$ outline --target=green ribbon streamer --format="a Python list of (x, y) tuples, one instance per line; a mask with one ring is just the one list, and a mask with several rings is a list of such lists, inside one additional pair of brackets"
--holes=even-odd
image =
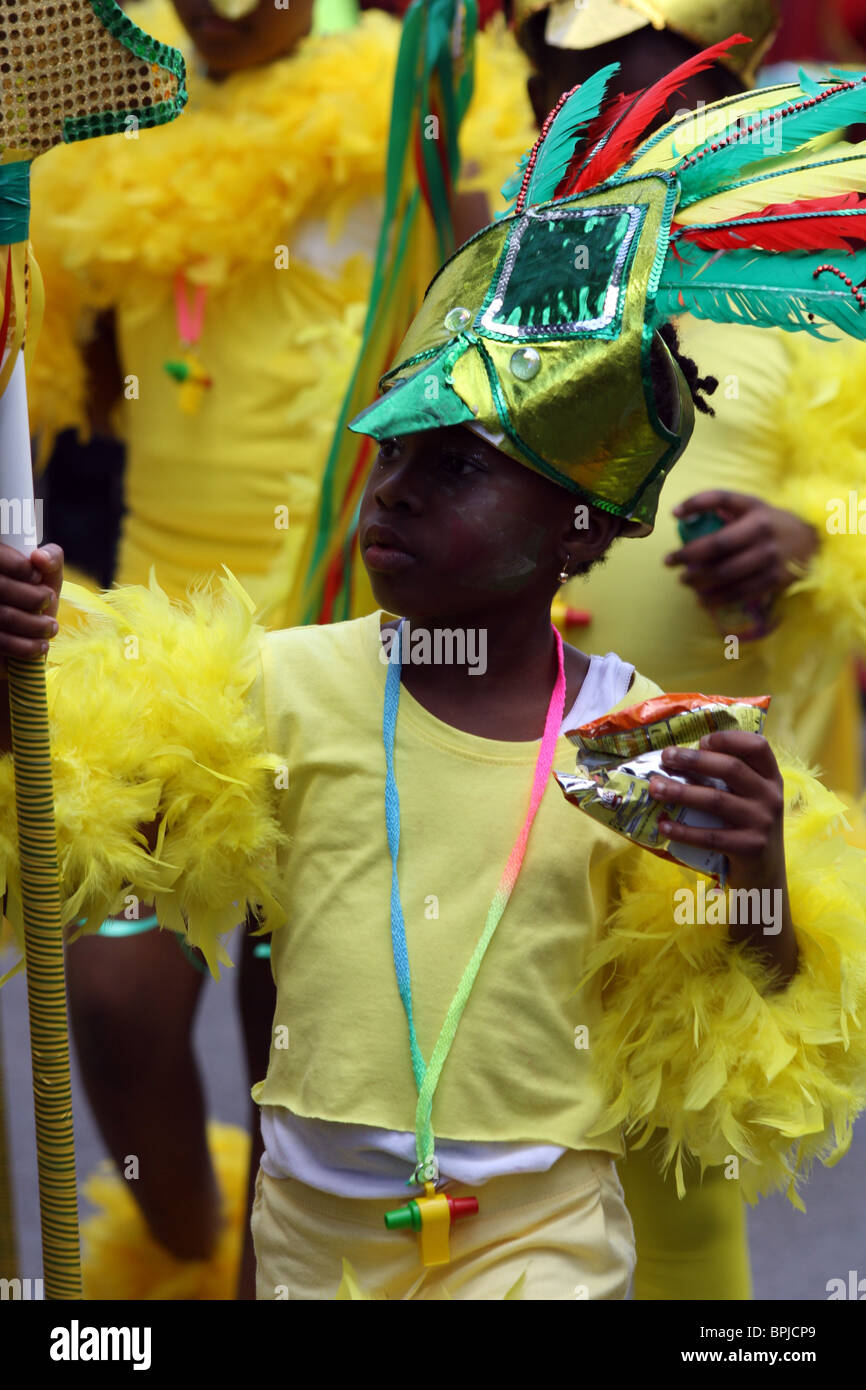
[[(404, 265), (422, 198), (417, 186), (401, 208), (405, 164), (417, 125), (420, 129), (421, 154), (442, 261), (452, 252), (454, 240), (449, 193), (440, 155), (440, 142), (444, 137), (446, 162), (452, 180), (456, 179), (459, 164), (458, 131), (472, 94), (474, 37), (477, 30), (477, 6), (474, 0), (465, 0), (465, 68), (456, 82), (451, 49), (451, 33), (456, 7), (455, 0), (415, 0), (405, 15), (394, 81), (386, 167), (384, 207), (361, 347), (338, 419), (321, 486), (313, 552), (305, 575), (302, 623), (314, 622), (321, 600), (323, 556), (339, 515), (338, 487), (347, 421), (370, 401), (355, 399), (363, 378), (370, 341), (389, 304)], [(438, 81), (440, 128), (437, 139), (424, 139), (424, 117), (433, 114), (430, 109), (435, 77)], [(335, 615), (348, 617), (349, 593), (347, 584), (335, 603)]]
[(30, 160), (0, 165), (0, 246), (10, 246), (25, 242), (29, 239), (30, 199)]

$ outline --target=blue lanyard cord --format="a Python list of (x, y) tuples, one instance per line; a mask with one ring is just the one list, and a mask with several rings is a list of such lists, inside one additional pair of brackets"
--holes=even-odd
[(394, 660), (392, 643), (385, 687), (383, 734), (386, 758), (386, 780), (385, 803), (387, 837), (392, 864), (391, 907), (392, 948), (399, 992), (408, 1021), (412, 1066), (418, 1093), (415, 1128), (417, 1165), (409, 1183), (436, 1179), (432, 1117), (433, 1101), (438, 1082), (483, 959), (516, 884), (525, 855), (530, 832), (550, 775), (563, 716), (566, 686), (562, 641), (554, 628), (559, 670), (548, 708), (527, 813), (487, 913), (482, 934), (462, 976), (433, 1049), (429, 1066), (425, 1063), (418, 1044), (413, 1015), (411, 980), (404, 917), (400, 900), (397, 867), (400, 837), (400, 809), (394, 767), (394, 746), (401, 685), (402, 662), (401, 657), (403, 619), (396, 633), (397, 654)]
[(420, 1092), (426, 1072), (426, 1064), (421, 1053), (416, 1034), (413, 1012), (411, 981), (404, 917), (400, 897), (397, 865), (400, 839), (400, 805), (394, 767), (394, 749), (402, 670), (401, 643), (404, 619), (401, 621), (390, 653), (397, 649), (397, 660), (390, 659), (386, 679), (383, 719), (383, 735), (386, 761), (385, 808), (387, 837), (392, 865), (391, 900), (391, 926), (392, 948), (399, 992), (408, 1021), (411, 1058), (416, 1086)]

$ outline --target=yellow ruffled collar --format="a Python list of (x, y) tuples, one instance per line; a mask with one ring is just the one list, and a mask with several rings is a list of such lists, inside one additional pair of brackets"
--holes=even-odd
[[(169, 126), (58, 148), (34, 166), (32, 242), (47, 266), (54, 259), (88, 280), (95, 301), (130, 302), (157, 277), (165, 283), (179, 270), (210, 286), (219, 286), (245, 270), (272, 264), (280, 246), (291, 248), (292, 227), (309, 218), (324, 219), (337, 236), (353, 203), (382, 191), (393, 72), (400, 32), (399, 22), (381, 12), (371, 11), (349, 32), (304, 40), (292, 55), (265, 68), (250, 69), (215, 84), (190, 64), (188, 111)], [(189, 51), (191, 46), (169, 5), (149, 2), (135, 11), (150, 32)]]

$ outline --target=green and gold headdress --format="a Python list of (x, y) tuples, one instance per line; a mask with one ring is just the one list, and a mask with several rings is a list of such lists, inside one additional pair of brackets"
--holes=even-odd
[[(747, 39), (740, 34), (704, 51), (645, 91), (602, 106), (617, 65), (607, 67), (561, 99), (505, 196), (518, 193), (508, 213), (467, 242), (440, 270), (380, 387), (385, 394), (352, 422), (351, 429), (380, 439), (461, 423), (491, 437), (502, 451), (625, 521), (638, 535), (651, 531), (663, 479), (687, 444), (694, 422), (688, 385), (656, 330), (679, 314), (814, 333), (831, 324), (854, 337), (866, 338), (866, 298), (857, 286), (866, 279), (866, 146), (809, 147), (819, 137), (866, 119), (866, 78), (836, 73), (830, 80), (766, 88), (681, 115), (647, 139), (644, 134), (681, 84)], [(662, 421), (650, 362), (654, 345), (666, 353), (680, 407), (670, 427)]]

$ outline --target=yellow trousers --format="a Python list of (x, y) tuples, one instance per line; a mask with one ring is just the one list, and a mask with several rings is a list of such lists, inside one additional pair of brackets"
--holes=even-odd
[(633, 1150), (617, 1165), (626, 1201), (634, 1226), (637, 1256), (634, 1284), (635, 1299), (660, 1301), (751, 1300), (752, 1290), (744, 1203), (735, 1180), (726, 1179), (722, 1168), (708, 1169), (701, 1183), (698, 1168), (686, 1168), (686, 1196), (680, 1201), (673, 1180), (662, 1180), (652, 1149)]
[[(386, 1231), (383, 1215), (401, 1202), (341, 1198), (312, 1189), (292, 1179), (274, 1180), (259, 1170), (251, 1220), (257, 1264), (257, 1299), (333, 1300), (341, 1283), (343, 1259), (351, 1264), (364, 1297), (404, 1300), (498, 1301), (514, 1288), (514, 1297), (533, 1300), (625, 1299), (634, 1266), (633, 1231), (612, 1156), (595, 1152), (568, 1152), (546, 1173), (501, 1177), (478, 1187), (479, 1212), (451, 1227), (451, 1263), (425, 1270), (420, 1261), (418, 1238), (414, 1231)], [(449, 1184), (449, 1196), (473, 1195), (469, 1187)]]

